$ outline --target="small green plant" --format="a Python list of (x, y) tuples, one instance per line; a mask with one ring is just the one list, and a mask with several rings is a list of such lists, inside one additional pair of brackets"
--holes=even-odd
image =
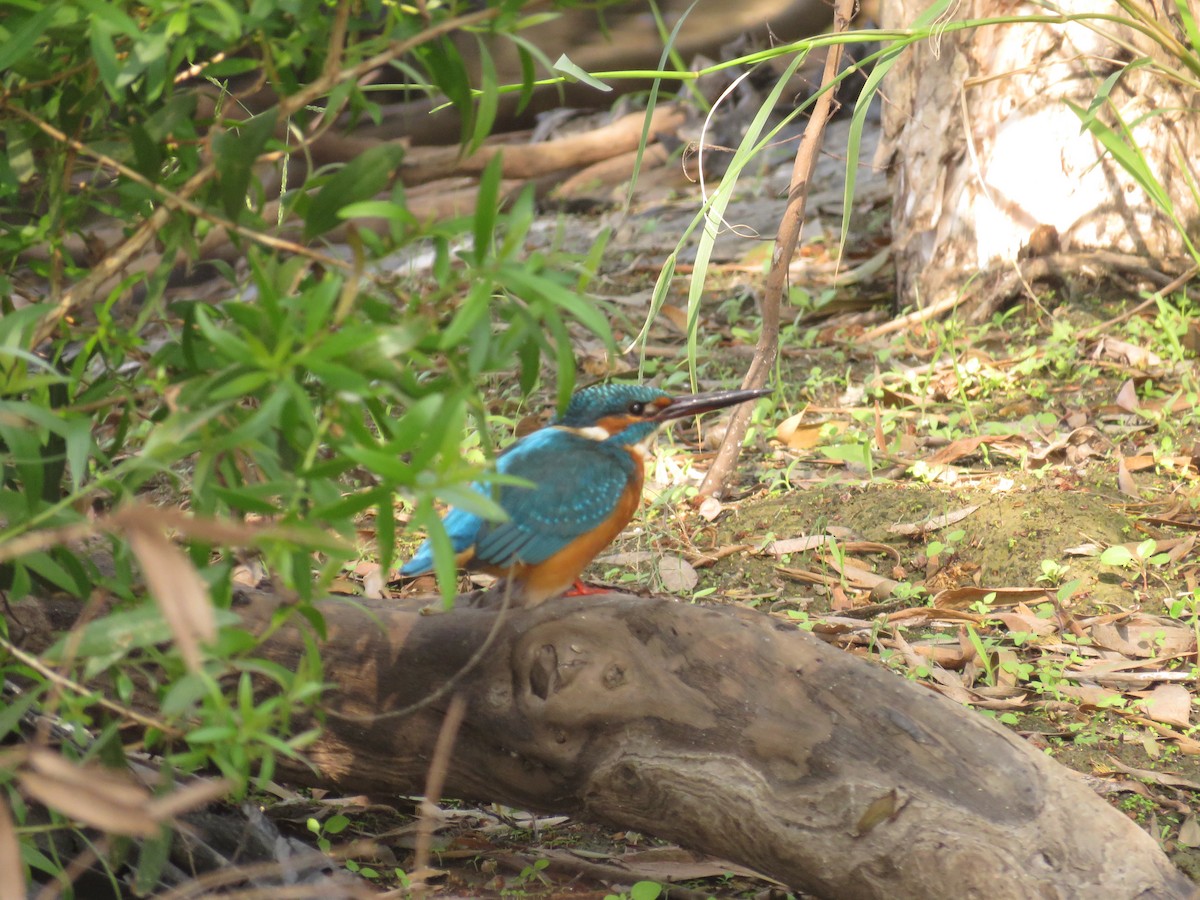
[(628, 892), (623, 892), (619, 894), (607, 894), (603, 900), (656, 900), (663, 894), (663, 885), (652, 881), (640, 881), (633, 884)]
[(1100, 561), (1104, 564), (1113, 566), (1133, 572), (1140, 578), (1143, 589), (1148, 589), (1150, 572), (1154, 568), (1161, 568), (1171, 561), (1167, 553), (1157, 553), (1157, 542), (1152, 539), (1147, 539), (1138, 544), (1132, 551), (1126, 545), (1114, 545), (1107, 548), (1100, 556)]
[(1041, 574), (1037, 576), (1035, 580), (1041, 584), (1045, 584), (1050, 587), (1059, 587), (1063, 582), (1070, 567), (1050, 559), (1043, 559), (1040, 564)]
[(332, 845), (329, 838), (342, 833), (349, 826), (350, 821), (345, 815), (336, 814), (323, 822), (314, 817), (309, 817), (306, 822), (307, 829), (316, 836), (318, 848), (324, 853), (329, 854)]
[(955, 529), (948, 532), (943, 536), (944, 540), (934, 539), (927, 544), (925, 549), (926, 555), (932, 565), (936, 568), (942, 567), (956, 554), (958, 545), (962, 542), (966, 535), (965, 529)]
[(536, 860), (532, 863), (522, 868), (517, 876), (517, 883), (522, 886), (528, 886), (534, 883), (538, 883), (544, 885), (549, 884), (549, 880), (544, 873), (549, 865), (549, 859), (541, 858)]
[(905, 581), (896, 584), (892, 589), (892, 596), (897, 599), (906, 602), (910, 602), (921, 601), (927, 599), (928, 593), (924, 585), (915, 584)]
[(996, 665), (993, 653), (994, 648), (988, 645), (994, 641), (986, 642), (972, 625), (967, 625), (966, 630), (967, 636), (984, 669), (984, 681), (989, 686), (994, 686), (996, 682)]

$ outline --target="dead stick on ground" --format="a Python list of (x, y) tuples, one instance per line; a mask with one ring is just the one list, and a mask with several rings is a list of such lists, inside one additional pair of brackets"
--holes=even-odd
[[(762, 301), (762, 326), (754, 357), (743, 381), (743, 388), (760, 388), (765, 386), (777, 359), (780, 311), (787, 285), (788, 269), (798, 243), (804, 216), (809, 184), (823, 139), (826, 124), (832, 114), (836, 90), (834, 82), (840, 67), (843, 45), (835, 44), (829, 47), (822, 78), (822, 90), (798, 146), (785, 210), (777, 234), (774, 251)], [(752, 404), (743, 404), (735, 409), (723, 442), (699, 490), (700, 496), (720, 495), (733, 469), (748, 428)], [(834, 32), (845, 32), (856, 10), (856, 0), (837, 0), (834, 19)]]

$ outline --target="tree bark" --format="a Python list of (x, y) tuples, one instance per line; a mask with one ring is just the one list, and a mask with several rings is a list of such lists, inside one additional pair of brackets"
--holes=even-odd
[[(981, 715), (760, 613), (609, 594), (565, 599), (530, 609), (457, 609), (450, 614), (420, 615), (377, 603), (364, 610), (334, 600), (323, 605), (329, 632), (322, 649), (328, 679), (336, 684), (324, 733), (309, 755), (316, 770), (298, 774), (316, 784), (372, 793), (420, 793), (452, 692), (466, 697), (467, 709), (446, 773), (446, 795), (572, 815), (619, 828), (640, 830), (756, 869), (802, 891), (835, 898), (1184, 897), (1194, 892), (1149, 836), (1094, 794), (1078, 776), (1054, 763)], [(265, 650), (286, 666), (304, 652), (301, 633), (293, 630), (274, 636)], [(275, 602), (261, 597), (244, 610), (249, 622), (268, 622)], [(455, 688), (403, 718), (386, 715), (426, 699), (457, 677)]]
[[(1186, 253), (1181, 235), (1141, 188), (1101, 148), (1064, 101), (1088, 109), (1105, 79), (1122, 65), (1141, 55), (1172, 66), (1164, 51), (1139, 32), (1104, 21), (1058, 25), (998, 25), (947, 33), (909, 48), (884, 82), (882, 159), (889, 162), (895, 185), (892, 220), (899, 303), (932, 307), (953, 300), (981, 270), (1013, 270), (1023, 247), (1040, 256), (1034, 232), (1056, 233), (1065, 252), (1102, 250), (1136, 254), (1160, 261)], [(1182, 172), (1185, 166), (1197, 178), (1195, 149), (1200, 143), (1197, 91), (1147, 67), (1125, 71), (1110, 96), (1187, 229), (1198, 234), (1200, 213)], [(956, 18), (1047, 13), (1044, 6), (976, 0), (956, 9)], [(928, 5), (922, 0), (904, 0), (881, 7), (884, 28), (907, 27)], [(1065, 13), (1118, 13), (1116, 3), (1071, 0), (1057, 5)], [(972, 318), (985, 318), (1000, 298), (983, 297)], [(1160, 25), (1178, 37), (1181, 33), (1156, 3)], [(996, 280), (984, 278), (978, 282), (980, 295)], [(1111, 112), (1103, 110), (1101, 119), (1115, 125)]]

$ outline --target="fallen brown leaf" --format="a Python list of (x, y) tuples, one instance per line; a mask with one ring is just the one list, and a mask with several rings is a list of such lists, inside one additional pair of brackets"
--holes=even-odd
[(1118, 460), (1117, 483), (1119, 491), (1127, 496), (1137, 499), (1142, 499), (1136, 484), (1125, 463), (1125, 459), (1121, 456)]
[(975, 436), (956, 439), (943, 447), (926, 459), (927, 465), (946, 465), (968, 456), (974, 455), (982, 445), (1001, 445), (1008, 444), (1015, 448), (1024, 449), (1028, 447), (1028, 442), (1018, 436)]
[(36, 750), (30, 754), (27, 765), (18, 777), (21, 787), (29, 796), (69, 817), (107, 832), (131, 836), (148, 837), (158, 833), (159, 823), (148, 810), (149, 792), (123, 773), (96, 765), (79, 766), (50, 751)]
[(889, 526), (887, 530), (892, 533), (907, 536), (925, 535), (949, 526), (968, 517), (978, 509), (979, 505), (973, 505), (913, 523), (902, 523)]
[(787, 418), (776, 427), (775, 438), (792, 450), (805, 450), (814, 448), (819, 444), (823, 429), (829, 428), (835, 433), (841, 433), (849, 427), (850, 422), (839, 420), (830, 420), (822, 422), (802, 423), (805, 412), (801, 412)]
[(1139, 613), (1135, 613), (1115, 621), (1099, 622), (1090, 626), (1087, 631), (1097, 646), (1116, 651), (1128, 657), (1148, 658), (1163, 655), (1173, 655), (1193, 652), (1195, 648), (1195, 635), (1191, 629), (1172, 619)]
[(1137, 396), (1136, 385), (1133, 379), (1127, 379), (1121, 386), (1115, 399), (1115, 404), (1121, 409), (1127, 412), (1135, 412), (1139, 406), (1139, 401)]
[(658, 563), (658, 573), (664, 589), (670, 594), (682, 594), (689, 593), (698, 585), (699, 577), (695, 569), (684, 559), (671, 555), (666, 555), (659, 558)]
[(968, 586), (945, 589), (939, 592), (933, 597), (932, 606), (943, 609), (965, 608), (976, 602), (987, 599), (989, 595), (995, 595), (989, 602), (993, 605), (1011, 605), (1030, 601), (1034, 602), (1045, 599), (1046, 591), (1040, 588), (993, 588)]
[(697, 509), (698, 514), (707, 521), (712, 522), (720, 515), (724, 508), (720, 500), (715, 497), (709, 496), (704, 498)]
[(1146, 692), (1130, 692), (1141, 698), (1146, 715), (1156, 721), (1187, 728), (1190, 724), (1191, 692), (1180, 684), (1162, 684)]
[(21, 898), (27, 896), (27, 890), (22, 873), (21, 852), (17, 836), (15, 825), (5, 799), (0, 796), (0, 897), (9, 898)]

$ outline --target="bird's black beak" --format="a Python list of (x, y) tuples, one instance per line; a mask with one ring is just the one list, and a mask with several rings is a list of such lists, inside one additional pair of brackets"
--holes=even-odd
[(661, 422), (703, 413), (741, 403), (771, 394), (773, 390), (769, 388), (764, 389), (730, 390), (703, 393), (672, 398), (670, 403), (659, 411), (655, 419)]

